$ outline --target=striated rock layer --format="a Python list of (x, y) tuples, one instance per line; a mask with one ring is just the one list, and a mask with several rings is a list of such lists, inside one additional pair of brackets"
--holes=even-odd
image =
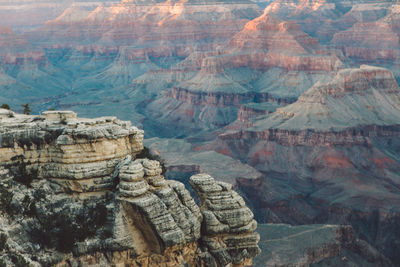
[(250, 200), (257, 218), (262, 222), (281, 222), (293, 224), (326, 223), (333, 224), (344, 223), (353, 225), (357, 235), (371, 244), (396, 264), (400, 261), (396, 252), (398, 235), (396, 226), (400, 218), (399, 177), (400, 165), (399, 144), (400, 130), (400, 90), (392, 73), (387, 69), (369, 66), (362, 66), (358, 69), (345, 69), (339, 72), (333, 80), (327, 83), (318, 83), (308, 90), (293, 104), (279, 108), (273, 113), (256, 118), (250, 127), (241, 131), (231, 131), (220, 135), (212, 149), (240, 159), (261, 172), (264, 177), (256, 180), (238, 179), (238, 186)]
[(261, 237), (260, 245), (264, 253), (255, 259), (254, 266), (340, 266), (392, 266), (389, 260), (363, 240), (356, 238), (354, 231), (349, 225), (304, 225), (294, 226), (282, 224), (263, 224), (258, 226)]
[(37, 116), (17, 114), (0, 108), (0, 263), (8, 266), (22, 264), (34, 266), (50, 266), (93, 265), (110, 266), (121, 264), (133, 266), (224, 266), (230, 264), (241, 266), (248, 264), (260, 251), (257, 245), (259, 238), (255, 232), (257, 225), (253, 218), (253, 214), (245, 205), (243, 199), (226, 184), (217, 182), (209, 175), (198, 175), (191, 178), (192, 184), (204, 204), (199, 208), (183, 183), (164, 179), (161, 162), (145, 158), (143, 152), (143, 131), (114, 117), (104, 117), (93, 119), (80, 119), (72, 111), (49, 111)]

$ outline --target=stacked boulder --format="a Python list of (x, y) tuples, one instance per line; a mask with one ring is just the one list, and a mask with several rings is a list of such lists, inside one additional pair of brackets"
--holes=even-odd
[(141, 215), (150, 226), (160, 242), (158, 248), (154, 247), (156, 251), (161, 252), (167, 247), (184, 244), (195, 241), (200, 237), (201, 215), (200, 210), (191, 197), (189, 193), (181, 183), (174, 181), (168, 181), (161, 175), (162, 171), (159, 161), (146, 159), (138, 159), (126, 165), (121, 167), (119, 175), (120, 180), (119, 187), (119, 198), (123, 205), (130, 205), (130, 210), (138, 210)]
[(229, 264), (236, 266), (241, 266), (251, 264), (251, 259), (261, 252), (257, 244), (259, 240), (259, 234), (255, 232), (257, 225), (252, 212), (246, 205), (242, 197), (232, 190), (232, 185), (222, 182), (216, 181), (210, 176), (206, 174), (199, 174), (191, 177), (190, 182), (200, 199), (201, 203), (201, 212), (203, 216), (201, 242), (206, 251), (202, 252), (203, 261), (207, 263), (207, 266), (226, 266)]
[(0, 265), (15, 266), (18, 259), (25, 266), (148, 266), (242, 266), (258, 253), (258, 235), (254, 233), (256, 226), (252, 213), (245, 205), (243, 199), (233, 192), (228, 184), (216, 182), (209, 175), (199, 175), (192, 177), (192, 184), (203, 204), (200, 208), (182, 183), (164, 178), (160, 162), (143, 158), (143, 131), (114, 117), (104, 117), (92, 119), (79, 118), (72, 111), (49, 111), (39, 115), (24, 115), (12, 113), (0, 109), (0, 238), (8, 244), (2, 248), (0, 243)]

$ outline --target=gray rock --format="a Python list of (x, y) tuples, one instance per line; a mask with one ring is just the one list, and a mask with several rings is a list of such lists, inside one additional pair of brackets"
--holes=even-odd
[[(232, 185), (221, 182), (216, 182), (211, 176), (204, 174), (200, 174), (190, 177), (190, 183), (199, 196), (201, 201), (201, 211), (203, 215), (202, 229), (204, 230), (201, 237), (202, 242), (210, 253), (204, 258), (211, 262), (216, 262), (218, 266), (225, 266), (229, 264), (237, 264), (242, 265), (260, 253), (260, 250), (258, 246), (259, 234), (255, 232), (257, 225), (252, 212), (245, 205), (244, 201), (236, 192), (232, 191)], [(210, 261), (209, 256), (211, 256), (216, 260)]]
[(164, 179), (160, 162), (153, 160), (136, 158), (143, 148), (143, 132), (127, 122), (120, 121), (113, 117), (90, 119), (77, 118), (75, 113), (67, 111), (49, 111), (40, 116), (0, 113), (0, 234), (6, 237), (7, 249), (0, 248), (0, 259), (10, 266), (16, 258), (23, 264), (31, 266), (85, 266), (89, 265), (106, 266), (130, 263), (134, 260), (156, 264), (168, 263), (174, 266), (185, 266), (186, 260), (202, 266), (224, 266), (231, 263), (240, 264), (258, 253), (256, 227), (253, 215), (239, 195), (233, 191), (230, 184), (215, 181), (211, 176), (205, 174), (192, 177), (191, 182), (203, 203), (200, 208), (182, 183)]

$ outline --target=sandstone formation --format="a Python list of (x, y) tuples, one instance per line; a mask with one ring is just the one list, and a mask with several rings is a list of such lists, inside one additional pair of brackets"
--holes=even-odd
[[(242, 198), (227, 185), (215, 182), (209, 175), (192, 177), (194, 189), (198, 190), (200, 199), (207, 198), (207, 206), (198, 207), (191, 195), (182, 183), (164, 178), (160, 162), (143, 157), (143, 132), (125, 121), (121, 121), (112, 116), (92, 119), (77, 118), (76, 113), (69, 111), (47, 111), (40, 115), (20, 115), (8, 110), (0, 109), (0, 208), (0, 263), (7, 266), (23, 264), (34, 266), (108, 265), (128, 264), (133, 266), (224, 266), (229, 263), (239, 266), (249, 263), (260, 251), (257, 245), (256, 223), (250, 210), (246, 207)], [(218, 247), (214, 240), (224, 240), (224, 246)], [(236, 206), (226, 199), (238, 201)], [(207, 216), (215, 213), (212, 222)]]
[(372, 21), (361, 21), (353, 25), (350, 29), (336, 33), (332, 39), (332, 43), (341, 49), (342, 49), (345, 55), (357, 61), (369, 62), (376, 65), (385, 60), (392, 61), (392, 64), (398, 60), (399, 54), (399, 30), (398, 25), (400, 21), (400, 5), (394, 3), (389, 9), (388, 7), (386, 16), (378, 20)]
[(294, 224), (325, 223), (333, 224), (346, 223), (353, 225), (357, 235), (371, 244), (395, 263), (399, 260), (392, 245), (396, 237), (393, 223), (399, 220), (400, 212), (398, 208), (400, 204), (397, 179), (400, 168), (399, 154), (400, 90), (392, 73), (387, 69), (369, 66), (362, 66), (358, 69), (342, 69), (333, 80), (327, 83), (318, 83), (307, 91), (293, 104), (279, 108), (274, 113), (258, 117), (247, 130), (232, 132), (219, 135), (219, 140), (209, 147), (216, 149), (223, 148), (224, 152), (249, 164), (262, 173), (264, 177), (257, 180), (238, 179), (238, 186), (251, 201), (257, 219), (263, 222), (281, 222)]
[(317, 37), (319, 41), (325, 43), (329, 42), (336, 33), (351, 28), (355, 23), (362, 22), (371, 22), (382, 18), (393, 3), (392, 1), (381, 1), (377, 2), (365, 0), (352, 1), (311, 0), (274, 0), (266, 9), (267, 13), (295, 22), (299, 25), (300, 29), (313, 36)]
[[(303, 92), (317, 81), (331, 79), (335, 71), (342, 68), (343, 64), (335, 52), (328, 52), (313, 38), (301, 31), (295, 23), (281, 20), (269, 15), (266, 11), (264, 14), (248, 22), (241, 31), (233, 36), (227, 45), (213, 53), (196, 53), (184, 60), (179, 66), (182, 70), (195, 72), (192, 76), (178, 82), (161, 98), (157, 99), (146, 107), (145, 111), (148, 116), (154, 118), (159, 125), (175, 123), (181, 129), (185, 129), (189, 135), (200, 130), (208, 131), (220, 128), (237, 120), (240, 106), (248, 104), (269, 102), (286, 104), (294, 102)], [(201, 69), (196, 73), (196, 67)]]
[[(165, 176), (189, 185), (189, 176), (203, 172), (209, 173), (220, 180), (234, 184), (245, 197), (259, 222), (281, 222), (293, 224), (321, 223), (353, 225), (357, 237), (367, 241), (398, 265), (398, 186), (399, 161), (398, 90), (394, 80), (399, 80), (398, 57), (398, 5), (392, 1), (348, 0), (258, 0), (254, 3), (244, 0), (225, 1), (81, 0), (72, 1), (26, 0), (0, 2), (0, 105), (7, 102), (15, 111), (22, 111), (21, 104), (29, 103), (33, 112), (40, 114), (47, 109), (71, 109), (87, 117), (114, 115), (146, 130), (146, 147), (165, 158)], [(53, 142), (53, 134), (58, 137), (58, 130), (44, 131), (41, 126), (32, 133), (46, 136), (33, 142), (40, 152), (36, 155), (29, 146), (21, 149), (25, 141), (8, 151), (16, 156), (5, 175), (24, 181), (18, 173), (39, 178), (59, 190), (80, 198), (104, 195), (97, 212), (92, 213), (93, 220), (83, 221), (83, 225), (97, 225), (90, 238), (115, 239), (120, 243), (106, 243), (102, 247), (123, 247), (122, 254), (103, 257), (93, 244), (96, 261), (108, 262), (107, 257), (115, 262), (148, 248), (123, 237), (112, 228), (114, 222), (120, 224), (122, 229), (131, 229), (124, 221), (124, 212), (151, 192), (151, 203), (168, 202), (159, 191), (166, 190), (160, 177), (155, 178), (161, 185), (154, 185), (147, 174), (132, 181), (122, 181), (114, 172), (118, 165), (128, 173), (145, 164), (134, 154), (145, 154), (146, 150), (120, 147), (130, 143), (128, 136), (117, 142), (94, 141), (103, 150), (103, 144), (113, 143), (112, 159), (101, 154), (98, 164), (93, 153), (76, 156), (81, 162), (71, 162), (82, 145), (73, 143), (71, 152), (47, 147), (46, 142)], [(151, 260), (168, 255), (162, 262), (174, 261), (175, 247), (161, 254), (170, 233), (179, 239), (198, 226), (195, 222), (163, 228), (150, 217), (145, 217), (160, 236), (151, 246), (157, 250)], [(51, 216), (45, 217), (40, 224), (55, 228), (50, 234), (66, 241), (69, 252), (74, 243), (87, 242), (70, 233), (77, 229), (55, 227)], [(89, 200), (81, 210), (69, 199), (67, 211), (79, 219), (94, 208)], [(31, 214), (30, 201), (19, 194), (11, 206), (19, 213)], [(181, 262), (188, 261), (200, 241), (193, 241), (189, 246), (178, 248)], [(93, 127), (98, 132), (104, 127), (131, 131), (109, 118)], [(54, 249), (63, 244), (38, 238), (35, 242)], [(101, 230), (103, 212), (116, 215), (105, 222), (108, 228)], [(44, 206), (45, 200), (39, 214), (53, 214), (54, 205)], [(84, 258), (89, 254), (80, 245), (73, 250)], [(31, 233), (43, 232), (34, 219)], [(81, 130), (74, 129), (71, 142), (76, 142)], [(389, 69), (365, 67), (353, 69), (363, 64), (369, 64)], [(47, 195), (53, 196), (53, 188), (43, 186)], [(21, 150), (27, 151), (29, 158), (21, 158)], [(21, 124), (49, 123), (38, 120)], [(106, 133), (101, 133), (98, 138), (112, 138)], [(54, 254), (58, 263), (65, 256)], [(186, 209), (181, 201), (177, 209)], [(139, 208), (144, 212), (148, 207), (144, 204)], [(127, 166), (118, 164), (126, 158)], [(60, 236), (63, 230), (70, 238)], [(69, 219), (60, 217), (72, 225)]]
[[(254, 232), (257, 227), (257, 223), (253, 218), (253, 214), (250, 209), (246, 206), (244, 200), (236, 192), (232, 190), (232, 185), (222, 182), (216, 182), (211, 176), (202, 174), (191, 176), (190, 182), (200, 199), (201, 204), (200, 208), (203, 216), (206, 235), (202, 236), (201, 242), (208, 248), (209, 254), (203, 255), (210, 261), (205, 265), (210, 266), (225, 266), (229, 264), (237, 265), (242, 264), (245, 260), (254, 258), (260, 251), (257, 245), (259, 238), (259, 234)], [(251, 264), (251, 261), (244, 263)], [(233, 235), (239, 235), (239, 238)]]
[[(50, 36), (53, 41), (59, 41), (69, 39), (69, 46), (73, 41), (80, 45), (95, 41), (100, 45), (108, 46), (123, 45), (133, 45), (132, 42), (145, 47), (137, 49), (155, 55), (164, 55), (169, 53), (186, 54), (192, 50), (196, 44), (192, 42), (198, 40), (201, 46), (215, 45), (219, 42), (232, 36), (238, 27), (240, 28), (246, 21), (259, 15), (259, 8), (253, 3), (241, 0), (217, 3), (212, 1), (207, 2), (190, 1), (186, 2), (178, 1), (135, 1), (122, 1), (113, 5), (101, 4), (95, 9), (88, 12), (80, 7), (68, 9), (59, 17), (46, 23), (45, 27), (40, 29), (30, 36), (40, 42), (49, 42), (39, 37), (45, 35)], [(217, 43), (208, 43), (208, 37)], [(80, 28), (84, 24), (86, 29)], [(133, 26), (134, 31), (130, 30)]]

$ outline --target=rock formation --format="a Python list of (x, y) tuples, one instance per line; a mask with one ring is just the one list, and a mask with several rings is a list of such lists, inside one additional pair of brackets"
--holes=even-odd
[(358, 69), (347, 69), (340, 71), (334, 79), (327, 83), (318, 83), (303, 94), (295, 103), (278, 109), (274, 113), (258, 117), (248, 129), (219, 135), (219, 141), (210, 146), (217, 150), (219, 145), (227, 153), (246, 162), (264, 174), (264, 178), (256, 180), (238, 179), (239, 188), (251, 199), (256, 217), (262, 222), (280, 222), (300, 224), (315, 223), (345, 223), (352, 224), (358, 236), (369, 242), (395, 263), (399, 260), (397, 254), (392, 250), (395, 237), (394, 222), (400, 218), (397, 174), (400, 169), (399, 153), (400, 90), (392, 73), (387, 69), (369, 66), (362, 66)]
[[(365, 239), (399, 266), (397, 225), (398, 220), (399, 126), (398, 90), (394, 79), (399, 80), (398, 56), (399, 6), (392, 1), (348, 0), (268, 0), (198, 1), (118, 0), (88, 1), (17, 0), (0, 2), (0, 104), (7, 103), (16, 111), (21, 111), (21, 104), (28, 103), (35, 114), (50, 109), (71, 109), (87, 117), (113, 115), (146, 129), (148, 148), (165, 158), (166, 177), (176, 179), (188, 185), (189, 175), (206, 172), (222, 181), (237, 184), (260, 222), (353, 224), (357, 238)], [(137, 169), (158, 165), (137, 160), (147, 151), (135, 146), (135, 133), (122, 137), (130, 128), (111, 118), (104, 118), (97, 122), (68, 118), (57, 124), (53, 114), (46, 113), (33, 121), (15, 114), (14, 119), (28, 130), (21, 133), (14, 150), (9, 129), (0, 142), (6, 142), (9, 166), (3, 174), (27, 184), (43, 183), (44, 195), (70, 194), (77, 198), (102, 196), (98, 209), (91, 213), (93, 220), (82, 220), (82, 226), (95, 225), (89, 239), (114, 240), (118, 243), (103, 243), (103, 247), (121, 247), (122, 256), (106, 255), (115, 262), (149, 248), (128, 240), (111, 226), (117, 223), (124, 229), (131, 229), (124, 219), (126, 211), (147, 195), (155, 205), (165, 201), (161, 177), (148, 175), (127, 181), (120, 180), (115, 168), (135, 177)], [(143, 217), (159, 234), (150, 247), (155, 249), (153, 259), (170, 255), (161, 262), (174, 261), (172, 251), (182, 251), (180, 261), (190, 262), (190, 255), (201, 242), (201, 237), (186, 247), (168, 250), (169, 235), (185, 237), (198, 226), (194, 221), (165, 228), (149, 217)], [(83, 262), (89, 253), (98, 262), (108, 262), (95, 245), (88, 246), (92, 252), (84, 251), (79, 231), (65, 226), (55, 216), (47, 216), (38, 224), (35, 218), (26, 228), (32, 233), (42, 233), (42, 225), (56, 229), (50, 234), (64, 240), (68, 251), (75, 251), (75, 260)], [(19, 213), (55, 214), (54, 207), (27, 188), (28, 199), (36, 199), (33, 206), (19, 194), (7, 206)], [(60, 198), (60, 205), (78, 219), (95, 209), (89, 200), (85, 207), (69, 198)], [(35, 244), (56, 249), (53, 262), (67, 261), (62, 243), (37, 237)], [(81, 133), (85, 137), (89, 127), (101, 138), (90, 145), (79, 143)], [(367, 67), (353, 68), (364, 63), (389, 69)], [(108, 134), (115, 130), (124, 132), (120, 138)], [(106, 222), (101, 221), (102, 213), (113, 214)], [(181, 202), (176, 208), (185, 210), (185, 203)], [(70, 219), (60, 216), (63, 220), (75, 227)], [(1, 111), (8, 121), (9, 111)], [(76, 127), (65, 125), (76, 120)], [(58, 134), (61, 129), (70, 129), (64, 134)], [(149, 208), (143, 204), (139, 209), (145, 211)], [(170, 254), (160, 252), (166, 247)]]
[[(313, 38), (301, 31), (295, 23), (278, 19), (266, 13), (248, 22), (241, 31), (234, 35), (226, 45), (213, 53), (197, 53), (183, 61), (179, 66), (185, 71), (194, 71), (193, 76), (181, 82), (176, 82), (165, 95), (148, 105), (145, 111), (148, 116), (156, 119), (158, 125), (175, 123), (181, 129), (186, 128), (189, 134), (200, 130), (209, 131), (225, 126), (237, 119), (240, 106), (247, 104), (269, 102), (276, 102), (285, 104), (294, 102), (303, 92), (319, 80), (330, 80), (336, 71), (344, 66), (334, 51), (328, 52), (319, 44), (317, 39)], [(200, 71), (195, 71), (200, 64)], [(190, 63), (193, 67), (189, 68)]]
[[(114, 117), (104, 117), (92, 119), (77, 118), (76, 113), (69, 111), (47, 111), (40, 115), (21, 115), (1, 108), (0, 117), (0, 211), (0, 263), (8, 265), (29, 264), (33, 266), (108, 265), (128, 264), (134, 266), (224, 266), (229, 263), (239, 266), (249, 263), (260, 251), (257, 245), (259, 238), (255, 230), (257, 225), (250, 210), (246, 207), (242, 198), (227, 185), (215, 182), (209, 175), (194, 176), (191, 180), (200, 197), (206, 204), (198, 207), (189, 192), (182, 183), (164, 178), (160, 162), (143, 157), (143, 131)], [(221, 246), (213, 240), (223, 240), (225, 245)], [(215, 217), (210, 222), (210, 214)], [(232, 199), (238, 203), (233, 206)]]
[(353, 228), (347, 225), (307, 225), (293, 226), (282, 224), (263, 224), (258, 226), (262, 239), (260, 246), (264, 253), (255, 259), (254, 266), (339, 266), (392, 266), (389, 260), (363, 240), (356, 238)]
[(332, 43), (344, 51), (345, 55), (357, 61), (365, 62), (369, 62), (372, 64), (378, 64), (383, 61), (390, 61), (392, 66), (399, 58), (399, 38), (400, 32), (398, 26), (400, 22), (400, 5), (394, 4), (389, 8), (387, 10), (387, 15), (378, 20), (372, 21), (361, 21), (355, 24), (349, 29), (337, 33), (333, 36)]
[[(191, 177), (189, 181), (201, 200), (201, 211), (203, 216), (206, 235), (202, 236), (201, 242), (208, 248), (209, 252), (203, 255), (207, 260), (207, 266), (225, 266), (232, 263), (234, 266), (242, 263), (247, 259), (252, 259), (261, 252), (257, 245), (259, 238), (259, 234), (254, 232), (257, 226), (257, 222), (253, 218), (253, 214), (250, 209), (246, 206), (244, 200), (236, 192), (232, 190), (232, 185), (222, 182), (216, 182), (210, 175), (199, 174)], [(252, 261), (245, 263), (250, 265)], [(240, 238), (234, 236), (239, 234)]]

